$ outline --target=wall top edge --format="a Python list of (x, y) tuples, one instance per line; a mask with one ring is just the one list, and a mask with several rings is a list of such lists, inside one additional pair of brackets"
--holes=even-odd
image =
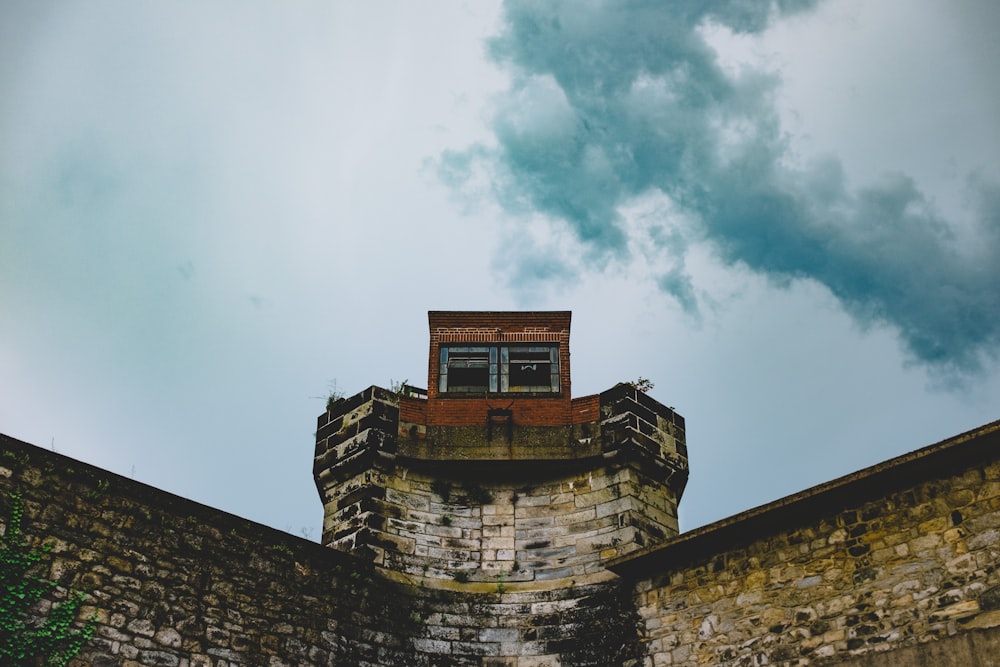
[(817, 518), (837, 509), (844, 497), (856, 499), (888, 492), (917, 478), (929, 480), (957, 467), (979, 459), (1000, 457), (1000, 419), (952, 437), (834, 479), (680, 534), (671, 540), (657, 546), (645, 548), (609, 561), (608, 568), (622, 576), (643, 576), (671, 570), (683, 561), (769, 534), (768, 526), (787, 525), (782, 516), (791, 515), (803, 520)]

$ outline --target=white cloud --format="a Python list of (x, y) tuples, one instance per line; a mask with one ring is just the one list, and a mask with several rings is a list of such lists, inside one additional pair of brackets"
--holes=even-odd
[[(312, 432), (329, 380), (348, 392), (405, 378), (422, 385), (426, 373), (427, 309), (572, 308), (575, 394), (593, 393), (642, 374), (658, 383), (653, 395), (688, 417), (692, 472), (683, 518), (686, 528), (994, 418), (1000, 392), (993, 368), (963, 393), (928, 392), (925, 372), (905, 366), (889, 329), (859, 331), (826, 290), (808, 281), (782, 287), (725, 263), (669, 198), (632, 200), (618, 212), (626, 243), (622, 255), (597, 257), (566, 227), (542, 225), (543, 217), (507, 216), (486, 193), (506, 184), (480, 172), (468, 197), (459, 202), (427, 165), (444, 151), (478, 144), (495, 149), (490, 116), (511, 76), (486, 60), (485, 39), (499, 28), (499, 6), (480, 3), (138, 5), (113, 1), (83, 6), (8, 3), (0, 7), (0, 374), (0, 430), (113, 470), (282, 529), (319, 524), (320, 508), (311, 479)], [(833, 1), (753, 45), (784, 72), (779, 109), (803, 154), (842, 153), (848, 180), (863, 180), (865, 109), (841, 95), (849, 80), (878, 81), (859, 61), (830, 72), (833, 43), (881, 27), (878, 10)], [(683, 266), (701, 306), (696, 318), (656, 287)], [(880, 164), (899, 159), (937, 169), (939, 142), (893, 158), (906, 142), (903, 138), (878, 146)], [(955, 143), (953, 187), (987, 150), (962, 136)], [(592, 176), (622, 156), (601, 146), (587, 163)], [(962, 107), (982, 137), (996, 136), (997, 124)], [(511, 272), (531, 269), (535, 284), (527, 291), (506, 284)], [(919, 5), (908, 22), (932, 27), (936, 8)], [(518, 266), (510, 248), (527, 237), (532, 264)], [(829, 11), (857, 20), (817, 27), (809, 22)], [(546, 114), (545, 137), (566, 131), (555, 112)], [(981, 39), (969, 41), (976, 55), (992, 47)], [(995, 86), (969, 102), (995, 100)], [(658, 215), (671, 216), (670, 228), (650, 223)], [(826, 75), (832, 87), (805, 85)]]

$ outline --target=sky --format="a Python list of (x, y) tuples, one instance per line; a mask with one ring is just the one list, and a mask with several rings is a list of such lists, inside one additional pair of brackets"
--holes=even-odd
[(427, 310), (572, 310), (573, 396), (589, 395), (642, 375), (655, 383), (650, 395), (686, 417), (691, 474), (679, 513), (682, 531), (697, 527), (1000, 418), (1000, 81), (999, 4), (988, 0), (814, 0), (671, 2), (165, 2), (0, 2), (0, 432), (308, 539), (319, 540), (322, 509), (311, 475), (315, 422), (330, 390), (352, 394), (372, 384), (426, 384)]

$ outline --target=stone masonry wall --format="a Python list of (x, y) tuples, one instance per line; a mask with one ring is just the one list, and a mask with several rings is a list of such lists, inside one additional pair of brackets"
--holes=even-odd
[[(660, 535), (676, 533), (676, 516), (650, 506), (659, 499), (647, 491), (653, 485), (636, 470), (599, 468), (556, 479), (533, 480), (522, 474), (520, 480), (491, 478), (488, 484), (473, 474), (462, 478), (427, 474), (403, 468), (382, 477), (386, 487), (384, 498), (374, 502), (373, 521), (375, 562), (393, 570), (424, 577), (488, 583), (540, 582), (558, 579), (585, 581), (593, 574), (608, 578), (602, 562), (640, 547), (647, 538), (641, 529), (655, 529)], [(640, 514), (645, 520), (637, 526), (632, 516)]]
[[(88, 595), (81, 615), (97, 619), (97, 634), (71, 665), (78, 667), (382, 666), (387, 667), (657, 667), (661, 665), (900, 667), (950, 665), (996, 667), (1000, 647), (1000, 422), (955, 439), (959, 446), (866, 471), (674, 538), (665, 545), (611, 559), (617, 574), (539, 577), (539, 562), (554, 566), (567, 555), (527, 542), (539, 535), (518, 533), (517, 522), (570, 516), (545, 513), (544, 503), (567, 502), (552, 482), (521, 481), (535, 500), (522, 505), (495, 489), (490, 503), (464, 478), (417, 472), (379, 481), (386, 493), (358, 504), (365, 511), (396, 520), (385, 508), (399, 499), (427, 498), (428, 525), (444, 526), (443, 512), (450, 513), (452, 532), (438, 536), (462, 541), (476, 526), (461, 525), (478, 510), (480, 540), (495, 537), (496, 562), (514, 563), (498, 557), (510, 539), (508, 503), (514, 514), (513, 558), (534, 566), (533, 579), (521, 581), (494, 574), (469, 554), (440, 554), (442, 566), (434, 577), (397, 549), (382, 552), (397, 570), (382, 570), (359, 558), (291, 536), (0, 435), (0, 530), (14, 492), (25, 499), (24, 534), (35, 547), (48, 546), (41, 573), (60, 584), (36, 611), (40, 614), (74, 590)], [(597, 476), (642, 488), (642, 469), (608, 467)], [(618, 448), (654, 446), (650, 442), (614, 439)], [(467, 582), (454, 577), (454, 563), (470, 570)], [(444, 503), (437, 479), (450, 483), (449, 501)], [(373, 460), (391, 461), (391, 451), (373, 452)], [(402, 520), (392, 528), (401, 539), (408, 527)], [(461, 541), (446, 548), (465, 551)]]
[[(325, 508), (323, 544), (362, 556), (383, 567), (416, 576), (467, 582), (527, 582), (560, 579), (580, 581), (593, 576), (608, 578), (603, 563), (678, 533), (677, 504), (687, 473), (682, 417), (629, 386), (622, 384), (602, 394), (598, 403), (600, 420), (590, 424), (588, 437), (567, 445), (567, 434), (559, 427), (548, 427), (548, 435), (562, 436), (555, 446), (538, 435), (520, 449), (507, 444), (502, 436), (465, 447), (443, 448), (452, 460), (420, 458), (410, 450), (425, 452), (407, 440), (411, 428), (399, 421), (400, 401), (394, 393), (374, 386), (334, 404), (318, 419), (315, 477)], [(476, 460), (458, 460), (458, 450), (479, 452)], [(559, 458), (574, 450), (585, 452), (583, 458)], [(480, 460), (493, 453), (510, 457), (488, 461)], [(523, 435), (521, 425), (513, 427), (513, 441)]]
[(47, 604), (64, 598), (70, 589), (88, 595), (80, 617), (97, 619), (96, 634), (73, 664), (100, 667), (206, 667), (355, 664), (360, 665), (414, 665), (411, 635), (420, 636), (405, 604), (399, 605), (401, 586), (380, 580), (371, 568), (353, 557), (178, 497), (0, 435), (0, 521), (7, 521), (12, 492), (22, 494), (26, 512), (21, 527), (32, 545), (50, 547), (41, 574), (60, 583)]
[[(924, 465), (916, 474), (904, 465), (819, 498), (806, 510), (793, 504), (712, 529), (669, 545), (645, 564), (633, 563), (633, 572), (646, 572), (636, 581), (637, 605), (644, 622), (649, 665), (717, 665), (747, 667), (761, 665), (1000, 665), (987, 646), (1000, 647), (1000, 443), (1000, 424), (996, 424), (975, 448), (982, 457), (954, 469), (949, 458)], [(939, 658), (923, 662), (932, 653)]]
[(80, 618), (97, 618), (97, 633), (73, 662), (72, 667), (305, 667), (318, 666), (401, 667), (606, 667), (612, 665), (639, 665), (638, 622), (629, 590), (616, 581), (524, 590), (498, 579), (482, 584), (445, 581), (433, 588), (418, 577), (389, 577), (358, 558), (195, 503), (0, 434), (0, 531), (9, 515), (10, 493), (19, 493), (25, 501), (24, 534), (34, 547), (50, 546), (41, 573), (60, 584), (36, 611), (40, 614), (75, 590), (88, 595)]

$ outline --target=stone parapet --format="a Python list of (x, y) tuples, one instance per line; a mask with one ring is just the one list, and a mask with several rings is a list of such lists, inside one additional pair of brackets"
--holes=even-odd
[(660, 542), (678, 533), (677, 506), (687, 475), (682, 417), (629, 385), (621, 384), (600, 395), (577, 402), (580, 424), (536, 426), (518, 424), (509, 410), (473, 426), (429, 426), (399, 418), (420, 419), (420, 402), (374, 386), (334, 403), (319, 420), (314, 471), (325, 509), (323, 544), (364, 557), (379, 566), (435, 582), (532, 586), (555, 580), (595, 580), (609, 577), (603, 565), (611, 559)]
[(378, 522), (380, 516), (372, 513), (375, 500), (384, 498), (387, 474), (392, 472), (396, 453), (399, 418), (399, 401), (395, 393), (373, 386), (353, 396), (335, 401), (318, 419), (314, 465), (314, 478), (324, 506), (323, 544), (345, 551), (372, 556), (371, 543), (377, 531), (372, 522)]
[(669, 487), (675, 503), (679, 501), (688, 480), (688, 469), (684, 419), (672, 409), (664, 406), (630, 384), (622, 383), (600, 394), (600, 435), (602, 450), (606, 458), (619, 460), (642, 468), (653, 478)]

